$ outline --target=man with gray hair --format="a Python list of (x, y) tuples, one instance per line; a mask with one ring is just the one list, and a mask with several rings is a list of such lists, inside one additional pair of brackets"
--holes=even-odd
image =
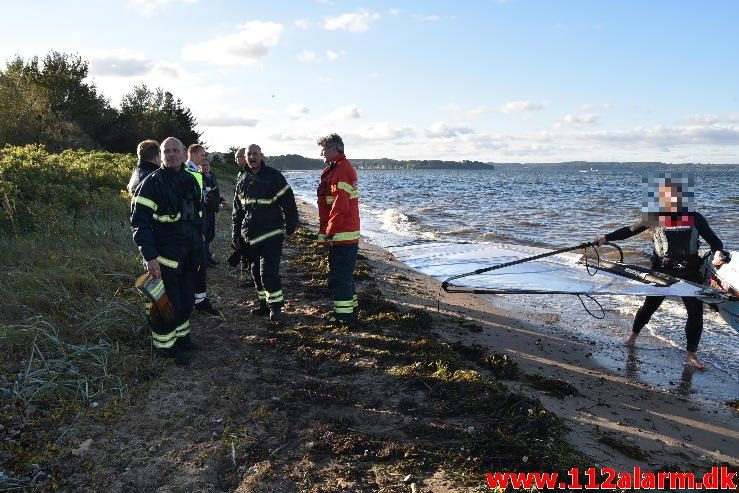
[(326, 166), (322, 173), (317, 193), (320, 227), (317, 241), (328, 248), (329, 274), (329, 286), (334, 299), (333, 313), (327, 318), (330, 325), (356, 327), (358, 320), (358, 300), (353, 276), (357, 259), (360, 228), (358, 178), (355, 169), (344, 154), (344, 142), (338, 134), (332, 133), (317, 140), (317, 144), (322, 147), (321, 155), (325, 160)]

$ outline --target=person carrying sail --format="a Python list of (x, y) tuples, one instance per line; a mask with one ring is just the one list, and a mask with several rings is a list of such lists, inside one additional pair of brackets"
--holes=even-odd
[[(720, 265), (729, 261), (729, 255), (723, 249), (723, 244), (710, 227), (704, 216), (692, 209), (692, 178), (680, 174), (660, 173), (653, 179), (644, 179), (646, 193), (641, 220), (600, 237), (594, 241), (599, 245), (612, 241), (624, 240), (648, 230), (652, 229), (654, 250), (650, 260), (655, 271), (700, 284), (702, 281), (700, 271), (701, 260), (698, 254), (699, 236), (708, 242), (712, 252), (718, 252), (714, 256), (714, 265)], [(703, 303), (694, 297), (682, 297), (688, 316), (685, 328), (687, 342), (685, 364), (700, 369), (706, 368), (696, 355), (703, 328)], [(633, 347), (640, 332), (663, 302), (665, 296), (648, 296), (635, 315), (631, 334), (626, 344)]]

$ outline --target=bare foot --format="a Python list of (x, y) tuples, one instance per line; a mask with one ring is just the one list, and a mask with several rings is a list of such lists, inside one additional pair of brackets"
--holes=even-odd
[(625, 345), (631, 347), (635, 347), (636, 343), (636, 340), (639, 334), (633, 331), (628, 339), (625, 343)]
[(685, 359), (685, 365), (693, 367), (700, 370), (704, 370), (705, 366), (698, 358), (695, 352), (687, 351)]

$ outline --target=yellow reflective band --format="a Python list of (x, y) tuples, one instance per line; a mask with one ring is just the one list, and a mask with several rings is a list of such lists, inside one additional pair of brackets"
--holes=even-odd
[(267, 302), (270, 303), (281, 302), (284, 300), (283, 296), (283, 292), (284, 291), (280, 290), (272, 293), (268, 292), (267, 291), (266, 298)]
[(329, 206), (330, 205), (334, 202), (334, 197), (330, 195), (326, 196), (326, 202)]
[(332, 240), (333, 242), (341, 241), (358, 240), (360, 237), (360, 231), (356, 231), (352, 232), (337, 233), (333, 235)]
[(243, 205), (250, 205), (254, 204), (265, 205), (270, 205), (274, 203), (291, 188), (287, 185), (284, 187), (275, 194), (275, 196), (270, 199), (241, 198), (240, 200)]
[(338, 188), (345, 191), (349, 194), (351, 200), (352, 199), (357, 199), (359, 196), (359, 190), (351, 186), (349, 183), (343, 182), (338, 182), (337, 185)]
[(321, 243), (325, 242), (325, 238), (326, 238), (325, 234), (320, 234), (320, 232), (317, 236), (317, 242)]
[(340, 301), (334, 301), (334, 306), (337, 307), (349, 307), (353, 306), (353, 301), (351, 300), (344, 300)]
[(286, 234), (284, 229), (277, 229), (252, 239), (247, 239), (247, 243), (251, 245), (255, 244), (264, 240), (271, 237), (282, 234), (282, 235)]
[(259, 300), (265, 300), (267, 295), (266, 291), (257, 291), (258, 296)]
[(175, 269), (177, 268), (179, 264), (178, 262), (164, 257), (159, 256), (155, 258), (159, 263), (165, 266)]
[(163, 215), (153, 214), (153, 219), (154, 219), (160, 222), (169, 223), (173, 223), (178, 221), (181, 219), (181, 215), (182, 214), (178, 213), (175, 215)]
[(343, 308), (335, 307), (334, 309), (334, 313), (339, 314), (352, 314), (353, 312), (353, 307)]
[(134, 197), (133, 202), (136, 204), (138, 204), (146, 206), (150, 208), (154, 211), (156, 211), (158, 207), (156, 203), (150, 199), (147, 198), (139, 195), (139, 196)]
[(172, 347), (176, 341), (177, 335), (175, 331), (173, 331), (167, 334), (159, 334), (152, 331), (152, 343), (155, 348), (167, 349)]
[(357, 295), (354, 295), (352, 300), (353, 306), (354, 308), (358, 308), (358, 299)]
[(177, 337), (183, 337), (190, 333), (189, 329), (190, 325), (189, 321), (190, 320), (186, 321), (182, 324), (178, 326), (175, 330)]

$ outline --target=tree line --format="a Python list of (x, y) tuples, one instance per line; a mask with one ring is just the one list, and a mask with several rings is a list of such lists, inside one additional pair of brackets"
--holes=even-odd
[(131, 153), (142, 139), (174, 135), (186, 144), (200, 142), (201, 133), (194, 130), (197, 122), (189, 108), (171, 93), (161, 88), (151, 89), (142, 83), (123, 96), (119, 108), (113, 107), (110, 101), (88, 79), (89, 65), (81, 56), (53, 51), (42, 58), (35, 56), (27, 60), (17, 56), (8, 62), (4, 70), (0, 70), (0, 106), (3, 110), (3, 117), (0, 121), (0, 145), (12, 145), (43, 144), (50, 152), (59, 152), (65, 149), (102, 150), (119, 153)]

